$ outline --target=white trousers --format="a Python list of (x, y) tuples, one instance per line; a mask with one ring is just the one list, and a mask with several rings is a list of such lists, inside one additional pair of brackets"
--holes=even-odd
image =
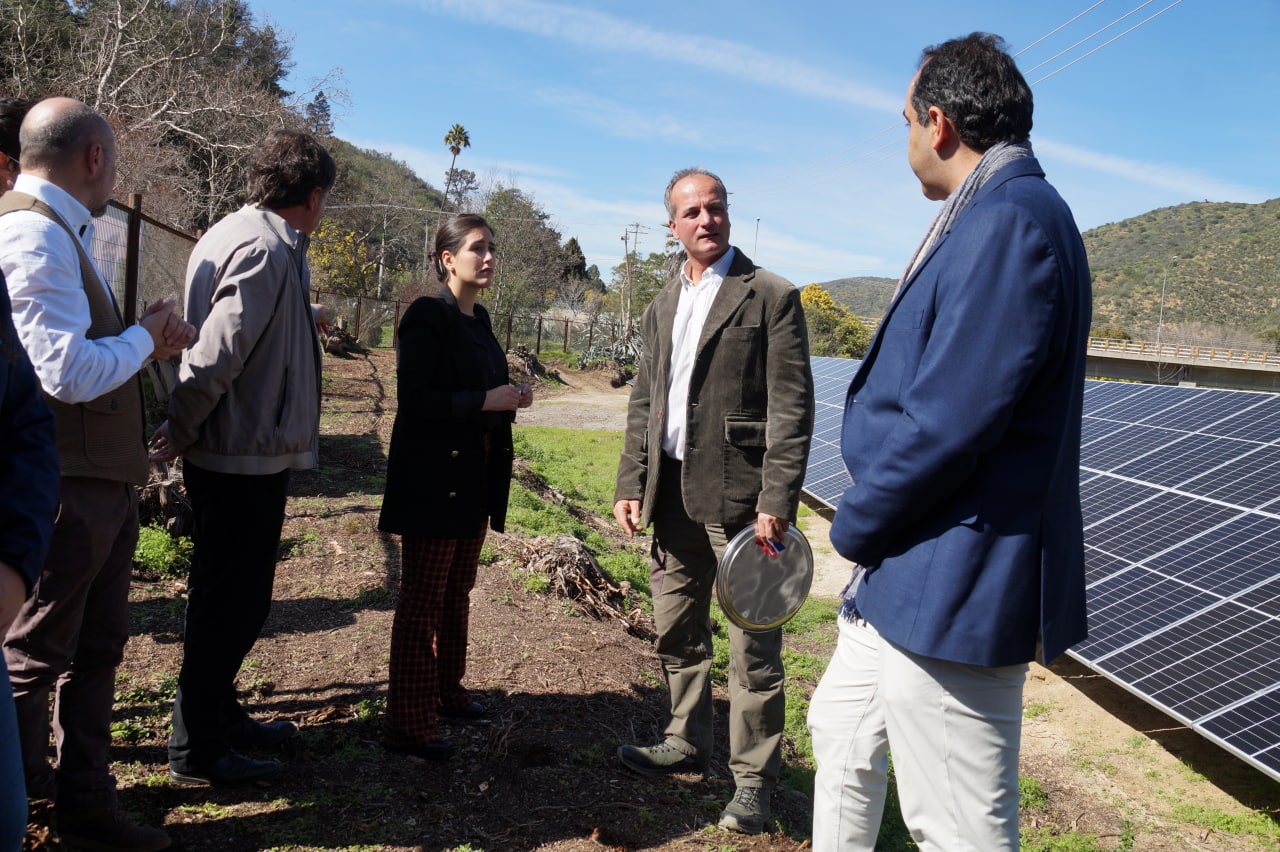
[(991, 668), (943, 661), (912, 654), (884, 640), (870, 624), (840, 618), (837, 649), (812, 698), (808, 718), (816, 764), (812, 847), (817, 852), (874, 851), (886, 797), (890, 749), (904, 822), (921, 850), (990, 852), (1018, 849), (1018, 762), (1020, 745), (1022, 692), (1028, 664)]

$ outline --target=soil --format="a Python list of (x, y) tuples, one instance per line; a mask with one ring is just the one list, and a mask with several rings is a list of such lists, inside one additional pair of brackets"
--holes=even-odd
[[(713, 828), (732, 791), (722, 724), (711, 777), (639, 778), (622, 769), (613, 755), (619, 743), (658, 740), (667, 706), (658, 661), (650, 644), (619, 620), (591, 618), (576, 601), (526, 590), (523, 559), (552, 545), (511, 535), (490, 535), (496, 559), (482, 566), (472, 602), (467, 684), (489, 711), (484, 724), (446, 726), (459, 751), (447, 764), (388, 754), (378, 744), (399, 558), (396, 540), (376, 531), (386, 449), (395, 408), (392, 352), (378, 350), (326, 359), (320, 470), (297, 473), (292, 480), (271, 617), (239, 676), (238, 686), (256, 717), (292, 719), (303, 731), (278, 777), (240, 789), (178, 788), (167, 783), (165, 746), (173, 681), (180, 663), (184, 585), (176, 580), (138, 579), (131, 603), (132, 636), (120, 674), (114, 766), (125, 808), (137, 819), (165, 827), (181, 850), (323, 849), (402, 850), (794, 850), (806, 848), (812, 809), (799, 781), (774, 793), (772, 831), (752, 839)], [(1046, 803), (1022, 812), (1023, 824), (1055, 835), (1071, 830), (1097, 835), (1099, 849), (1248, 850), (1273, 848), (1274, 840), (1198, 827), (1187, 820), (1184, 805), (1240, 817), (1262, 812), (1272, 829), (1280, 803), (1279, 785), (1080, 665), (1065, 659), (1048, 668), (1033, 666), (1027, 689), (1022, 771), (1044, 787)], [(621, 430), (628, 389), (610, 387), (611, 374), (560, 370), (563, 386), (538, 381), (534, 408), (520, 413), (518, 423)], [(836, 597), (847, 570), (818, 547), (821, 567), (814, 594)], [(793, 650), (829, 655), (835, 626), (821, 641), (786, 639)], [(783, 760), (794, 778), (811, 768), (788, 740)], [(820, 517), (807, 522), (813, 544), (826, 543)], [(722, 719), (728, 695), (716, 687), (716, 712)], [(816, 684), (799, 682), (806, 698)]]

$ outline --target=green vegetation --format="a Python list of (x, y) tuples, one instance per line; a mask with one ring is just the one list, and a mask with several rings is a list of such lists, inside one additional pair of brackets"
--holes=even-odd
[(133, 559), (136, 569), (146, 576), (158, 578), (177, 578), (185, 576), (189, 570), (193, 547), (191, 539), (185, 536), (176, 538), (158, 524), (152, 524), (139, 529), (139, 535)]
[(801, 301), (804, 309), (811, 354), (815, 356), (853, 358), (859, 358), (864, 355), (871, 339), (871, 328), (845, 306), (834, 301), (829, 293), (820, 285), (810, 284), (801, 291)]
[(1024, 810), (1043, 810), (1048, 806), (1049, 798), (1039, 781), (1031, 776), (1019, 775), (1019, 809)]
[(1273, 841), (1280, 842), (1280, 828), (1274, 816), (1257, 812), (1250, 812), (1243, 814), (1229, 814), (1219, 810), (1198, 805), (1180, 804), (1174, 807), (1175, 818), (1218, 833), (1234, 836), (1246, 836)]

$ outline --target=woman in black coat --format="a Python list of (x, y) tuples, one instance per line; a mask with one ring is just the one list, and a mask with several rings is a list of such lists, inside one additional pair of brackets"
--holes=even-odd
[(384, 744), (387, 749), (431, 759), (448, 759), (455, 747), (439, 733), (439, 716), (476, 720), (486, 713), (461, 684), (465, 670), (469, 600), (487, 527), (503, 532), (513, 458), (511, 424), (516, 410), (532, 404), (531, 388), (510, 386), (504, 351), (492, 334), (488, 313), (476, 298), (492, 284), (496, 262), (492, 230), (481, 215), (462, 215), (445, 222), (437, 233), (431, 263), (443, 286), (437, 294), (414, 301), (398, 327), (398, 406), (390, 446), (387, 481), (379, 528), (401, 536), (401, 582), (392, 632)]

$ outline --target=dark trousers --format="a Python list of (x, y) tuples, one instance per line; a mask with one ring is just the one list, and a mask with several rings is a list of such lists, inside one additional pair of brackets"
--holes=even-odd
[(460, 684), (465, 672), (469, 615), (469, 593), (475, 585), (484, 531), (476, 539), (426, 539), (403, 535), (400, 589), (392, 628), (387, 705), (383, 736), (388, 745), (404, 747), (423, 744), (439, 738), (438, 708), (462, 708), (470, 702), (470, 693)]
[(245, 475), (214, 472), (185, 461), (184, 478), (193, 511), (193, 555), (188, 589), (183, 658), (174, 705), (173, 730), (169, 745), (169, 760), (179, 771), (203, 768), (228, 750), (225, 730), (246, 715), (237, 699), (234, 682), (241, 665), (257, 639), (270, 610), (273, 583), (286, 502), (289, 470), (269, 475)]
[[(56, 799), (59, 808), (89, 810), (114, 806), (116, 785), (109, 768), (110, 727), (117, 667), (121, 661), (128, 634), (128, 594), (138, 527), (136, 493), (132, 485), (91, 478), (63, 477), (60, 489), (61, 506), (49, 554), (32, 595), (25, 603), (5, 637), (4, 654), (14, 695), (27, 791), (31, 798)], [(52, 729), (57, 746), (57, 770), (49, 762), (50, 711), (49, 697), (54, 696)]]

